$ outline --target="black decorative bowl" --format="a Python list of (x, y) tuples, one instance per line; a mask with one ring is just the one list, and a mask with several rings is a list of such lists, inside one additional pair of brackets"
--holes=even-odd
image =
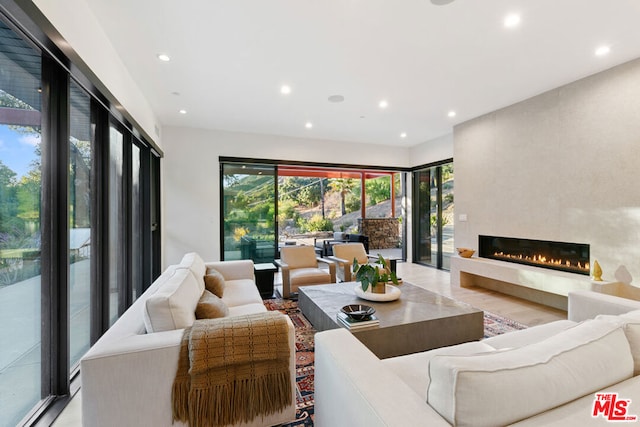
[(341, 311), (351, 318), (355, 320), (365, 320), (375, 313), (376, 309), (368, 305), (358, 304), (345, 305), (347, 306), (342, 307)]

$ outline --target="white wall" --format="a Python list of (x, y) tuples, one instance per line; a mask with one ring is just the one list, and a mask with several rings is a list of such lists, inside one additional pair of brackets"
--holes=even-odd
[(134, 119), (137, 123), (154, 141), (162, 149), (161, 141), (155, 130), (158, 123), (157, 119), (148, 102), (131, 76), (102, 29), (99, 21), (91, 11), (84, 0), (64, 0), (64, 5), (58, 0), (33, 0), (34, 3), (62, 36), (64, 40), (54, 40), (60, 49), (67, 54), (71, 53), (72, 60), (76, 60), (75, 55), (85, 63), (114, 97)]
[(395, 167), (404, 168), (410, 166), (409, 148), (274, 136), (176, 127), (165, 127), (163, 131), (163, 147), (165, 155), (162, 167), (163, 182), (164, 266), (177, 262), (185, 252), (196, 251), (208, 260), (220, 260), (220, 227), (219, 156), (313, 162)]
[[(456, 245), (477, 248), (479, 234), (586, 243), (591, 244), (591, 261), (597, 259), (603, 268), (605, 280), (613, 280), (615, 272), (630, 271), (635, 285), (640, 283), (640, 190), (637, 182), (640, 165), (640, 59), (627, 63), (459, 125), (454, 128), (454, 148), (456, 187), (456, 212), (455, 233)], [(459, 214), (467, 214), (468, 222), (457, 221)]]
[(448, 134), (409, 148), (409, 153), (411, 160), (411, 166), (417, 166), (429, 164), (448, 159), (453, 158), (454, 154), (453, 133)]

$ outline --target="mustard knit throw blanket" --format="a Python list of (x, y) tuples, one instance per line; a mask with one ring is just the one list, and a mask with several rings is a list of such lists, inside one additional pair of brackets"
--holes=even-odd
[(193, 427), (221, 426), (250, 421), (257, 416), (269, 415), (285, 408), (292, 400), (292, 392), (289, 365), (288, 325), (285, 316), (277, 311), (256, 314), (212, 319), (196, 320), (192, 327), (185, 329), (181, 344), (178, 368), (172, 389), (173, 419), (186, 422)]

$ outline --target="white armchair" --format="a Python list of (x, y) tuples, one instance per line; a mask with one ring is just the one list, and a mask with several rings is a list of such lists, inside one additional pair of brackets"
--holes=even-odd
[[(361, 243), (346, 243), (342, 244), (337, 244), (333, 245), (333, 251), (334, 255), (327, 258), (336, 263), (336, 277), (342, 281), (348, 282), (353, 280), (352, 275), (353, 260), (356, 259), (359, 265), (360, 264), (374, 263), (378, 258), (378, 256), (372, 256), (367, 254), (364, 245)], [(385, 259), (387, 265), (389, 265), (389, 260)]]
[[(296, 292), (299, 286), (334, 283), (336, 282), (336, 268), (334, 263), (325, 259), (316, 256), (315, 250), (313, 246), (291, 246), (282, 248), (280, 254), (280, 259), (273, 261), (280, 267), (282, 276), (282, 298), (289, 298), (292, 293)], [(328, 265), (329, 271), (319, 268), (320, 262)]]

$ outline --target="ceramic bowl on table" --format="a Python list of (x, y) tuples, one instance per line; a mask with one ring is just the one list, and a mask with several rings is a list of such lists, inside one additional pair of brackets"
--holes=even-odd
[(475, 252), (475, 250), (468, 248), (457, 248), (457, 251), (460, 256), (466, 258), (470, 258)]
[(359, 304), (352, 304), (342, 307), (341, 311), (351, 318), (355, 320), (364, 320), (368, 318), (377, 311), (372, 307), (367, 305)]

